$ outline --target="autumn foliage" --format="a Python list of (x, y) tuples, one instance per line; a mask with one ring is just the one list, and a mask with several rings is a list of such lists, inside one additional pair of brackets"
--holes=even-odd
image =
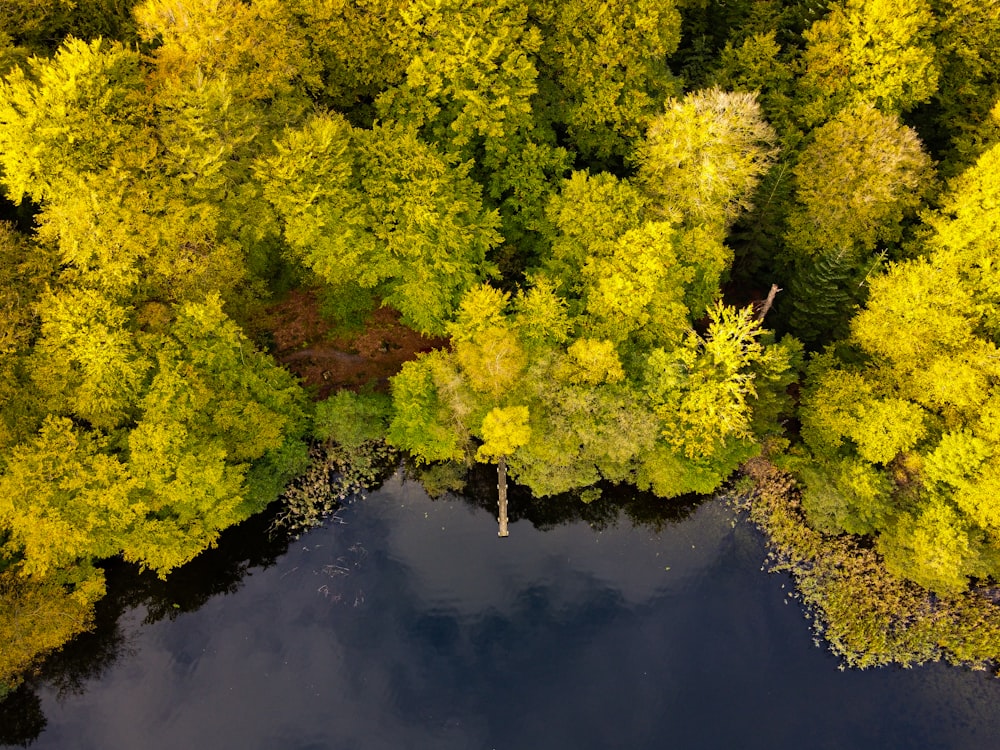
[[(310, 441), (356, 445), (383, 438), (424, 468), (504, 460), (513, 478), (541, 496), (575, 491), (590, 500), (601, 482), (635, 485), (665, 497), (712, 492), (763, 448), (798, 476), (812, 540), (855, 534), (894, 577), (952, 598), (1000, 577), (1000, 142), (997, 5), (956, 0), (681, 3), (640, 0), (145, 0), (133, 8), (110, 0), (12, 0), (0, 15), (0, 192), (0, 361), (0, 632), (16, 629), (24, 612), (60, 613), (65, 626), (22, 630), (0, 659), (0, 683), (85, 626), (104, 585), (97, 561), (118, 555), (165, 576), (215, 542), (221, 530), (264, 508), (306, 466)], [(337, 324), (358, 324), (373, 304), (393, 307), (406, 325), (449, 342), (405, 364), (382, 395), (338, 396), (320, 404), (270, 354), (262, 307), (293, 288), (313, 288)], [(765, 318), (753, 305), (773, 283), (784, 289)]]

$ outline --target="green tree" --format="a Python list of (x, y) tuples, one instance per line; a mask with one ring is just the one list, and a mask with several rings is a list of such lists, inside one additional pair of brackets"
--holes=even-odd
[[(124, 551), (126, 557), (165, 573), (211, 544), (222, 529), (248, 516), (272, 500), (303, 461), (304, 447), (299, 439), (305, 428), (302, 392), (289, 375), (254, 350), (232, 321), (225, 318), (218, 297), (180, 307), (167, 335), (136, 333), (114, 317), (94, 320), (88, 333), (71, 328), (54, 335), (43, 330), (43, 340), (59, 351), (63, 368), (82, 373), (72, 391), (50, 401), (50, 413), (37, 436), (13, 448), (0, 481), (5, 497), (0, 523), (10, 531), (10, 545), (23, 559), (23, 573), (43, 577), (78, 560), (108, 557)], [(102, 429), (87, 430), (68, 417)], [(106, 308), (93, 314), (116, 314)]]
[(572, 2), (531, 2), (531, 16), (539, 25), (543, 39), (537, 53), (539, 74), (538, 114), (565, 128), (575, 149), (586, 156), (601, 159), (627, 157), (666, 97), (677, 93), (679, 86), (666, 63), (680, 41), (680, 16), (672, 2), (652, 2), (646, 0), (576, 0)]
[[(752, 412), (758, 374), (772, 387), (791, 366), (796, 350), (790, 343), (765, 349), (756, 341), (760, 330), (749, 309), (738, 311), (715, 304), (708, 311), (712, 322), (704, 337), (690, 330), (696, 311), (687, 309), (684, 279), (693, 280), (676, 256), (689, 249), (667, 223), (632, 215), (639, 229), (630, 230), (623, 214), (610, 210), (610, 226), (587, 225), (579, 208), (601, 203), (600, 196), (610, 196), (621, 205), (643, 206), (641, 194), (607, 176), (591, 178), (581, 174), (566, 182), (563, 199), (553, 201), (552, 219), (568, 231), (553, 247), (558, 256), (552, 267), (566, 272), (558, 283), (541, 271), (530, 291), (523, 290), (512, 302), (507, 294), (485, 287), (466, 294), (451, 330), (452, 350), (433, 352), (407, 364), (392, 383), (395, 414), (389, 433), (390, 441), (426, 461), (505, 456), (514, 477), (541, 496), (588, 488), (602, 479), (639, 484), (664, 496), (712, 490), (755, 449)], [(641, 229), (662, 243), (651, 246), (646, 264), (633, 264), (622, 248), (637, 247)], [(617, 254), (622, 264), (616, 271), (623, 283), (634, 284), (620, 299), (602, 286), (609, 277)]]
[(714, 73), (712, 83), (723, 90), (757, 92), (757, 99), (767, 120), (783, 136), (794, 127), (795, 66), (782, 49), (777, 39), (778, 33), (776, 28), (751, 35), (738, 45), (728, 42), (720, 55), (718, 70)]
[(15, 67), (24, 65), (30, 56), (29, 50), (16, 44), (12, 37), (5, 31), (0, 31), (0, 76), (5, 75)]
[(34, 665), (40, 655), (59, 648), (74, 636), (89, 629), (92, 623), (94, 605), (105, 593), (103, 572), (88, 564), (82, 564), (45, 579), (25, 578), (14, 567), (0, 571), (0, 634), (4, 647), (0, 652), (0, 700), (23, 679), (23, 675)]
[(419, 127), (427, 137), (445, 150), (462, 152), (468, 158), (471, 149), (483, 144), (488, 155), (500, 156), (516, 136), (528, 134), (533, 128), (531, 98), (536, 92), (537, 71), (531, 59), (542, 43), (538, 29), (526, 27), (527, 5), (519, 0), (504, 0), (500, 3), (448, 1), (434, 4), (414, 3), (404, 9), (401, 19), (408, 35), (399, 43), (411, 51), (412, 56), (403, 83), (384, 93), (379, 102), (379, 115)]
[(313, 55), (318, 63), (325, 97), (335, 107), (351, 118), (354, 124), (368, 126), (374, 114), (370, 103), (381, 93), (401, 82), (412, 55), (411, 45), (406, 44), (408, 26), (401, 22), (409, 0), (360, 0), (333, 3), (322, 0), (295, 0), (289, 5), (298, 18)]
[(316, 405), (313, 421), (312, 434), (319, 439), (334, 442), (348, 449), (356, 449), (368, 442), (384, 438), (391, 415), (391, 401), (387, 395), (381, 393), (355, 392), (342, 389)]
[(441, 332), (463, 292), (492, 272), (485, 255), (498, 240), (496, 214), (482, 208), (479, 186), (468, 177), (469, 165), (456, 165), (433, 147), (419, 140), (412, 130), (394, 124), (377, 125), (371, 130), (353, 128), (339, 115), (321, 115), (311, 120), (302, 130), (289, 132), (278, 146), (278, 154), (256, 166), (266, 194), (285, 221), (285, 237), (292, 250), (323, 280), (335, 286), (351, 283), (378, 290), (384, 300), (401, 310), (407, 322), (424, 332)]
[(707, 307), (717, 294), (720, 277), (732, 256), (716, 235), (694, 230), (686, 231), (656, 217), (649, 198), (629, 182), (606, 174), (590, 175), (578, 172), (565, 182), (561, 194), (552, 199), (547, 212), (551, 250), (540, 270), (556, 284), (575, 315), (588, 315), (584, 324), (600, 337), (622, 342), (632, 339), (646, 343), (680, 340), (690, 324), (689, 307), (695, 309)]
[(0, 522), (8, 531), (7, 549), (22, 557), (21, 574), (43, 579), (84, 560), (114, 556), (120, 549), (127, 529), (143, 516), (144, 508), (131, 497), (132, 484), (127, 468), (119, 459), (104, 452), (107, 443), (100, 434), (80, 430), (68, 418), (48, 417), (34, 440), (13, 448), (0, 482), (4, 496), (0, 509)]
[(218, 297), (180, 306), (168, 337), (158, 337), (147, 344), (156, 351), (156, 371), (139, 405), (140, 415), (127, 440), (128, 465), (137, 484), (136, 495), (148, 510), (143, 522), (132, 529), (123, 547), (126, 557), (164, 574), (213, 544), (220, 531), (260, 510), (277, 496), (286, 483), (305, 463), (305, 448), (300, 439), (305, 429), (303, 393), (291, 376), (254, 348), (236, 325), (223, 314)]
[[(190, 127), (175, 140), (171, 138), (171, 110), (165, 109), (163, 134), (167, 149), (161, 150), (156, 120), (138, 55), (112, 43), (69, 41), (50, 60), (32, 59), (29, 74), (17, 68), (0, 87), (0, 159), (9, 196), (18, 201), (26, 196), (43, 206), (38, 221), (40, 242), (58, 248), (67, 280), (91, 287), (112, 298), (134, 300), (136, 296), (171, 302), (221, 289), (230, 297), (247, 281), (243, 248), (225, 235), (237, 212), (227, 210), (220, 194), (240, 192), (216, 178), (214, 195), (203, 187), (234, 155), (217, 127), (212, 135), (211, 156), (194, 165), (179, 163), (170, 147), (183, 137), (188, 153), (207, 142), (193, 137)], [(241, 220), (241, 239), (252, 224)]]
[(380, 119), (418, 128), (422, 138), (463, 162), (473, 161), (487, 199), (502, 213), (504, 239), (515, 246), (531, 244), (554, 178), (560, 176), (567, 166), (567, 151), (555, 146), (555, 133), (534, 115), (534, 101), (538, 91), (538, 71), (534, 61), (543, 42), (539, 29), (528, 24), (529, 5), (523, 0), (488, 2), (481, 0), (448, 0), (438, 3), (413, 3), (400, 14), (405, 33), (398, 44), (411, 56), (403, 81), (380, 95), (376, 104)]
[(143, 40), (157, 43), (154, 54), (154, 79), (169, 87), (202, 75), (211, 79), (226, 78), (242, 100), (268, 100), (284, 115), (297, 90), (303, 87), (318, 88), (321, 84), (316, 61), (311, 56), (304, 30), (291, 13), (288, 4), (275, 0), (255, 0), (251, 4), (233, 0), (146, 0), (134, 9)]
[(975, 2), (971, 0), (936, 0), (932, 3), (938, 22), (934, 39), (937, 66), (940, 71), (940, 84), (933, 101), (932, 117), (940, 138), (950, 142), (949, 147), (938, 143), (938, 148), (944, 151), (942, 171), (951, 176), (972, 164), (976, 158), (1000, 137), (1000, 124), (993, 109), (1000, 96), (1000, 77), (996, 74), (1000, 66), (1000, 8), (996, 4)]
[(937, 90), (939, 74), (933, 38), (936, 22), (927, 0), (847, 0), (832, 5), (828, 15), (814, 23), (804, 34), (806, 46), (801, 58), (803, 72), (799, 84), (804, 100), (801, 117), (809, 124), (816, 124), (826, 120), (842, 108), (857, 103), (867, 103), (886, 113), (902, 113), (931, 98)]
[[(162, 313), (157, 331), (139, 329), (131, 312), (90, 290), (69, 288), (41, 296), (38, 343), (29, 353), (17, 351), (17, 373), (25, 385), (30, 375), (39, 390), (38, 403), (3, 403), (5, 451), (0, 470), (0, 598), (4, 605), (0, 629), (17, 631), (0, 658), (0, 681), (11, 683), (38, 655), (89, 626), (93, 604), (103, 593), (103, 577), (92, 562), (119, 554), (163, 575), (214, 543), (220, 531), (262, 509), (305, 464), (306, 410), (303, 393), (292, 377), (255, 349), (223, 312), (218, 296)], [(52, 617), (53, 623), (22, 623), (26, 616)]]
[(135, 37), (135, 24), (131, 14), (132, 4), (123, 0), (1, 0), (0, 5), (0, 35), (7, 35), (19, 45), (34, 54), (47, 55), (68, 36), (90, 40), (101, 37), (127, 42), (133, 41)]
[(64, 410), (102, 430), (112, 430), (127, 424), (134, 415), (134, 409), (141, 390), (144, 386), (150, 363), (135, 340), (129, 319), (131, 311), (90, 290), (71, 289), (58, 294), (48, 294), (40, 300), (41, 336), (31, 358), (31, 374), (35, 385), (46, 398), (50, 411), (57, 412)]
[(9, 198), (19, 203), (26, 194), (37, 202), (51, 198), (56, 192), (71, 189), (75, 180), (81, 176), (102, 172), (118, 173), (129, 170), (148, 150), (141, 135), (148, 127), (148, 111), (139, 55), (120, 44), (98, 40), (90, 43), (70, 38), (51, 59), (33, 58), (28, 61), (28, 72), (16, 67), (0, 84), (0, 161)]
[[(157, 161), (157, 179), (143, 178), (142, 186), (156, 186), (162, 197), (156, 202), (146, 197), (149, 207), (171, 216), (176, 237), (166, 238), (163, 268), (183, 268), (185, 276), (194, 280), (201, 270), (228, 299), (251, 280), (270, 281), (280, 270), (281, 224), (274, 209), (264, 196), (263, 186), (253, 173), (253, 161), (274, 152), (279, 125), (268, 112), (269, 103), (244, 99), (224, 75), (211, 80), (197, 75), (190, 83), (157, 92), (157, 138), (161, 149)], [(294, 124), (291, 113), (279, 127)], [(199, 283), (199, 293), (212, 290)], [(195, 252), (178, 252), (187, 247)]]
[(26, 439), (37, 430), (42, 416), (42, 407), (36, 391), (31, 385), (25, 365), (38, 334), (39, 322), (36, 304), (47, 286), (53, 282), (58, 270), (58, 260), (55, 253), (30, 241), (17, 233), (11, 225), (0, 222), (0, 470), (8, 448)]
[[(255, 160), (274, 153), (274, 143), (286, 128), (301, 125), (313, 106), (312, 98), (322, 89), (321, 67), (301, 18), (296, 15), (294, 4), (264, 0), (246, 4), (237, 0), (149, 0), (136, 9), (142, 36), (156, 47), (147, 81), (157, 114), (158, 172), (166, 177), (165, 190), (174, 204), (167, 210), (188, 212), (185, 224), (211, 226), (207, 244), (212, 245), (217, 257), (228, 256), (229, 269), (217, 268), (216, 279), (245, 274), (241, 265), (259, 278), (269, 279), (280, 271), (281, 226), (252, 171)], [(223, 247), (234, 242), (239, 248)]]

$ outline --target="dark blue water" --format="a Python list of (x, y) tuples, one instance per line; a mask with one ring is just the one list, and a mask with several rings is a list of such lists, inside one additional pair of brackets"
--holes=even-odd
[(527, 521), (513, 522), (509, 539), (499, 540), (491, 513), (455, 499), (429, 500), (418, 485), (395, 479), (367, 499), (339, 511), (340, 522), (302, 537), (266, 566), (231, 552), (221, 570), (195, 566), (193, 576), (217, 575), (219, 592), (194, 602), (133, 595), (138, 606), (118, 605), (110, 630), (87, 646), (102, 666), (64, 670), (77, 676), (39, 679), (18, 700), (35, 711), (36, 748), (118, 750), (195, 748), (246, 750), (493, 748), (506, 750), (614, 748), (873, 749), (991, 748), (1000, 745), (1000, 680), (943, 666), (840, 672), (836, 659), (816, 644), (795, 602), (787, 599), (788, 578), (760, 572), (764, 551), (761, 538), (719, 500), (703, 503), (684, 520), (658, 530), (622, 518), (602, 530), (580, 520), (540, 531)]

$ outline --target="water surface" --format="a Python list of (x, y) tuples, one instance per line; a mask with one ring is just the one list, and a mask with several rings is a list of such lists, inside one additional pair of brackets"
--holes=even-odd
[(837, 659), (816, 644), (783, 576), (762, 573), (763, 540), (721, 501), (707, 501), (673, 524), (637, 526), (614, 506), (593, 512), (601, 523), (578, 520), (540, 530), (526, 520), (512, 522), (510, 538), (498, 539), (492, 513), (452, 497), (431, 502), (419, 485), (396, 477), (381, 490), (339, 512), (338, 521), (270, 551), (242, 550), (246, 535), (229, 540), (157, 594), (125, 594), (99, 634), (61, 659), (90, 658), (99, 665), (69, 667), (35, 683), (19, 698), (39, 726), (33, 749), (172, 750), (491, 748), (508, 750), (613, 748), (874, 749), (990, 748), (1000, 734), (1000, 680), (939, 665), (910, 670), (839, 671)]

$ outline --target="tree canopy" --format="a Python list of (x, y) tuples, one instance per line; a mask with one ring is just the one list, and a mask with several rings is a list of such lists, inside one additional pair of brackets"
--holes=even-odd
[(928, 217), (929, 230), (923, 256), (896, 265), (873, 282), (867, 306), (852, 322), (850, 337), (838, 348), (816, 358), (811, 366), (809, 391), (803, 402), (803, 436), (817, 461), (804, 470), (809, 480), (805, 507), (821, 526), (874, 534), (891, 570), (940, 592), (963, 591), (970, 577), (986, 578), (998, 575), (998, 518), (994, 491), (997, 479), (997, 387), (1000, 382), (995, 231), (999, 220), (996, 177), (1000, 148), (995, 146), (953, 184), (940, 212)]
[[(589, 500), (600, 482), (631, 484), (663, 496), (714, 492), (746, 459), (763, 452), (797, 472), (812, 534), (858, 534), (895, 576), (949, 597), (1000, 577), (998, 303), (1000, 85), (997, 4), (955, 0), (800, 2), (654, 2), (642, 0), (144, 0), (133, 7), (117, 0), (0, 0), (0, 631), (8, 634), (28, 611), (65, 623), (24, 630), (0, 662), (0, 683), (85, 626), (104, 585), (97, 561), (118, 555), (165, 575), (213, 544), (222, 529), (265, 507), (305, 465), (310, 438), (356, 447), (381, 436), (425, 464), (501, 462), (539, 497), (572, 491)], [(334, 319), (348, 320), (370, 301), (396, 309), (405, 324), (445, 342), (404, 365), (382, 395), (335, 395), (321, 404), (271, 356), (261, 311), (290, 288), (316, 288)]]

